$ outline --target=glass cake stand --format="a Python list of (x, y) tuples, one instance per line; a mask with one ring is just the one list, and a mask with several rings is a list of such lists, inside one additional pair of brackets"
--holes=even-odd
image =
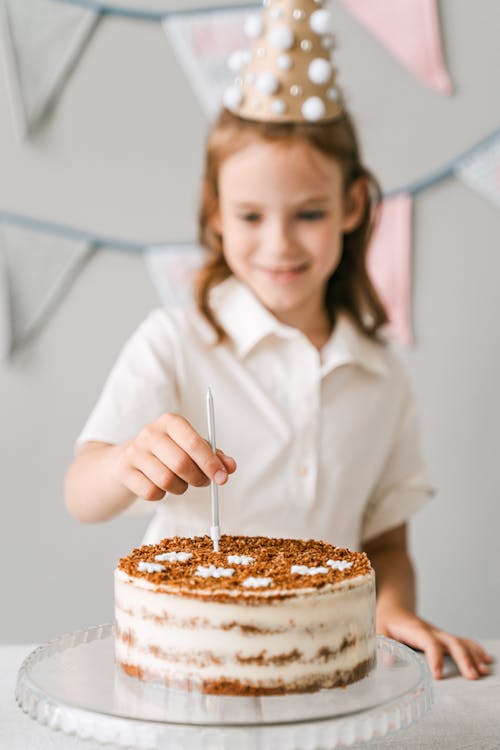
[(107, 624), (69, 633), (37, 648), (25, 659), (18, 673), (16, 699), (21, 708), (33, 718), (55, 730), (117, 746), (154, 750), (172, 749), (201, 750), (300, 750), (320, 747), (325, 750), (366, 742), (406, 727), (419, 719), (432, 705), (432, 678), (423, 656), (392, 640), (377, 635), (377, 666), (367, 677), (347, 687), (285, 696), (241, 697), (208, 695), (200, 693), (167, 689), (160, 685), (146, 684), (126, 675), (114, 664), (114, 625)]

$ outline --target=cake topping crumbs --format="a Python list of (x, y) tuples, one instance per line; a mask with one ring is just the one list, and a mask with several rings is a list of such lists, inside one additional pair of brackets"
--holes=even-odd
[(250, 556), (246, 555), (227, 555), (227, 563), (232, 564), (238, 565), (239, 564), (244, 565), (248, 565), (254, 562), (254, 558)]
[[(239, 536), (221, 535), (218, 552), (214, 551), (210, 535), (194, 537), (172, 537), (164, 539), (156, 545), (147, 545), (137, 548), (119, 561), (119, 569), (130, 576), (146, 580), (152, 584), (174, 589), (185, 594), (200, 596), (210, 593), (214, 596), (232, 596), (244, 592), (246, 597), (267, 595), (280, 597), (291, 595), (298, 589), (318, 589), (343, 582), (348, 583), (350, 579), (369, 574), (372, 569), (366, 553), (350, 551), (319, 540), (282, 539), (257, 536)], [(217, 567), (227, 570), (227, 559), (232, 555), (253, 557), (253, 563), (235, 566), (234, 573), (228, 576), (216, 577), (197, 573), (198, 568)], [(187, 560), (170, 562), (167, 566), (153, 572), (138, 567), (139, 562), (155, 563), (155, 557), (175, 551), (189, 553), (193, 555)], [(291, 570), (292, 565), (303, 565), (310, 569), (324, 565), (327, 559), (336, 563), (335, 567), (327, 565), (327, 572), (298, 577)], [(248, 578), (272, 578), (271, 582), (264, 588), (244, 586), (243, 581)]]
[(268, 577), (249, 577), (243, 580), (242, 585), (248, 588), (256, 588), (265, 587), (269, 586), (272, 582), (272, 578)]
[(326, 564), (333, 569), (342, 571), (348, 569), (353, 565), (353, 561), (337, 560), (329, 559)]
[(321, 566), (315, 567), (311, 567), (304, 565), (291, 565), (291, 573), (301, 575), (310, 575), (325, 574), (329, 572), (328, 568)]
[(217, 567), (212, 564), (208, 566), (199, 565), (196, 570), (195, 575), (200, 576), (204, 578), (211, 577), (215, 578), (230, 577), (234, 574), (234, 569), (232, 568)]
[(160, 561), (177, 562), (184, 562), (188, 560), (192, 557), (192, 553), (188, 552), (183, 552), (173, 551), (155, 555), (155, 560)]
[(165, 566), (157, 563), (146, 561), (139, 561), (137, 565), (137, 570), (141, 572), (156, 573), (161, 572), (165, 570)]

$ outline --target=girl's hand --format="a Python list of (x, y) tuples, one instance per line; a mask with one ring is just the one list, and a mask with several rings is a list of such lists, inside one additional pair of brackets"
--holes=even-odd
[(115, 473), (119, 482), (137, 496), (153, 502), (162, 499), (167, 492), (178, 495), (184, 493), (190, 484), (197, 487), (206, 486), (213, 480), (221, 486), (236, 469), (235, 460), (218, 449), (214, 454), (208, 441), (198, 434), (186, 419), (176, 414), (166, 413), (153, 422), (145, 426), (134, 439), (123, 445), (117, 455), (115, 466)]
[(426, 622), (413, 613), (405, 610), (398, 610), (380, 615), (377, 611), (377, 633), (392, 638), (424, 652), (433, 676), (439, 680), (442, 676), (444, 654), (449, 654), (456, 664), (460, 672), (464, 677), (474, 680), (489, 673), (488, 666), (493, 660), (478, 643), (470, 639), (459, 637), (446, 632)]

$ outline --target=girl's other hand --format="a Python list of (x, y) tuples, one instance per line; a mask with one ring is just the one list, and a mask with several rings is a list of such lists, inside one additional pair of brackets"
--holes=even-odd
[(377, 633), (392, 638), (424, 652), (432, 674), (437, 679), (442, 678), (444, 655), (449, 653), (461, 674), (468, 679), (474, 680), (489, 673), (489, 665), (493, 660), (491, 656), (485, 652), (481, 645), (473, 640), (453, 635), (442, 630), (426, 622), (413, 613), (405, 610), (401, 610), (381, 615), (377, 614)]
[(190, 485), (197, 487), (207, 486), (211, 480), (222, 486), (236, 469), (236, 461), (219, 449), (214, 454), (208, 441), (200, 435), (196, 431), (186, 419), (179, 415), (167, 412), (153, 422), (145, 426), (134, 439), (123, 445), (117, 455), (115, 466), (115, 475), (119, 482), (137, 496), (153, 502), (162, 499), (167, 492), (178, 495), (184, 493)]

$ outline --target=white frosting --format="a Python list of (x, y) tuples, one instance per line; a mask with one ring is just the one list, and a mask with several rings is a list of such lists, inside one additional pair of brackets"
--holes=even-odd
[(342, 571), (351, 567), (352, 567), (353, 563), (352, 561), (337, 560), (329, 559), (326, 564), (333, 569)]
[(226, 577), (230, 577), (234, 574), (234, 569), (232, 568), (217, 567), (212, 564), (208, 566), (199, 565), (195, 573), (195, 575), (206, 578), (209, 577), (219, 578)]
[[(117, 657), (127, 663), (158, 674), (192, 675), (204, 679), (240, 679), (250, 683), (265, 680), (282, 680), (292, 683), (309, 675), (330, 674), (333, 669), (349, 670), (361, 661), (373, 655), (375, 646), (375, 590), (373, 573), (356, 579), (356, 585), (334, 589), (321, 593), (315, 592), (256, 606), (211, 601), (201, 602), (193, 597), (169, 595), (143, 578), (132, 578), (119, 569), (115, 575), (116, 624), (121, 632), (134, 634), (131, 642), (118, 636), (115, 642)], [(301, 658), (287, 663), (241, 663), (241, 657), (255, 658), (265, 650), (268, 659), (292, 652), (295, 648), (301, 652)], [(324, 648), (339, 652), (333, 660), (324, 661), (318, 656)], [(213, 654), (217, 661), (207, 661), (206, 652)], [(345, 638), (353, 639), (352, 645), (343, 646)], [(257, 629), (249, 633), (245, 625)]]
[(325, 574), (329, 572), (328, 568), (322, 566), (316, 567), (311, 567), (304, 565), (291, 565), (291, 572), (296, 574), (303, 575), (308, 575)]
[(182, 562), (186, 561), (192, 557), (192, 553), (188, 552), (179, 552), (173, 551), (170, 552), (159, 554), (155, 556), (155, 560), (160, 561), (176, 562), (177, 561)]
[(146, 561), (139, 561), (137, 565), (137, 569), (142, 572), (146, 572), (151, 573), (156, 572), (160, 572), (165, 570), (165, 566), (160, 564)]
[(272, 582), (272, 578), (266, 577), (249, 577), (244, 580), (242, 585), (249, 588), (268, 587)]
[(227, 558), (228, 563), (237, 565), (239, 564), (244, 565), (248, 565), (253, 562), (254, 562), (254, 558), (250, 556), (246, 555), (228, 555)]

